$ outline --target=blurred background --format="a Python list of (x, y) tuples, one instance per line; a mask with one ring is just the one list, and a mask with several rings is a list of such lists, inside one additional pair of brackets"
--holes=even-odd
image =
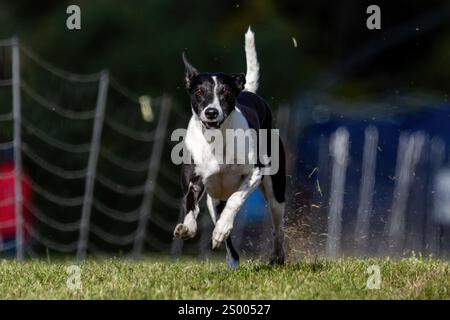
[[(0, 115), (0, 255), (20, 258), (64, 255), (91, 256), (192, 255), (209, 258), (212, 226), (206, 210), (201, 211), (199, 235), (184, 243), (172, 240), (172, 231), (179, 219), (180, 188), (179, 167), (172, 164), (170, 134), (174, 129), (186, 127), (190, 114), (188, 98), (183, 87), (181, 52), (185, 50), (192, 64), (202, 71), (245, 72), (244, 33), (250, 24), (256, 35), (256, 44), (261, 70), (259, 93), (271, 106), (288, 151), (288, 209), (286, 223), (289, 252), (295, 259), (310, 255), (322, 255), (327, 257), (420, 254), (448, 257), (450, 252), (450, 175), (448, 167), (450, 104), (448, 100), (450, 77), (450, 5), (445, 1), (330, 1), (159, 1), (25, 1), (0, 1)], [(270, 246), (270, 221), (260, 193), (255, 192), (243, 208), (233, 235), (242, 251), (249, 256), (265, 256)], [(81, 30), (68, 30), (66, 9), (71, 3), (81, 7)], [(368, 30), (366, 9), (372, 3), (381, 7), (381, 30)]]

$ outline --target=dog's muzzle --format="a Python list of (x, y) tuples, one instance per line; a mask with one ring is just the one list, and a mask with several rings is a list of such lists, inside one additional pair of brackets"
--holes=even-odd
[(218, 129), (222, 121), (222, 117), (221, 114), (218, 109), (213, 107), (209, 107), (204, 110), (203, 113), (202, 121), (204, 125), (207, 129)]

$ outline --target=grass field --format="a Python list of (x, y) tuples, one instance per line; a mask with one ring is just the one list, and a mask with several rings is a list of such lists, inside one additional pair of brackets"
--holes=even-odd
[[(426, 259), (409, 258), (400, 260), (378, 259), (359, 260), (353, 259), (331, 262), (323, 261), (305, 262), (272, 268), (262, 262), (252, 261), (244, 262), (238, 271), (226, 271), (224, 263), (214, 262), (200, 262), (191, 260), (174, 262), (165, 260), (136, 262), (113, 259), (98, 261), (88, 261), (80, 264), (82, 289), (69, 289), (66, 284), (69, 276), (67, 270), (70, 262), (50, 263), (43, 261), (37, 261), (20, 264), (6, 260), (0, 261), (0, 299), (7, 299), (189, 299), (380, 299), (450, 299), (450, 263)], [(365, 287), (369, 276), (367, 268), (372, 265), (379, 265), (381, 273), (380, 289), (369, 289)]]

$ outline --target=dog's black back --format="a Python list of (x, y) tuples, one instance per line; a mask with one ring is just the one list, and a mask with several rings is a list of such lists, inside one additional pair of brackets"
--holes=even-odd
[(236, 98), (236, 106), (242, 113), (246, 119), (248, 123), (250, 128), (257, 130), (261, 129), (265, 129), (269, 130), (272, 129), (272, 115), (270, 110), (266, 102), (257, 94), (246, 91), (242, 91)]
[[(267, 129), (268, 133), (273, 127), (272, 123), (273, 119), (271, 111), (265, 100), (258, 95), (247, 91), (243, 91), (236, 97), (236, 107), (239, 109), (246, 119), (251, 129), (259, 130), (260, 129)], [(275, 197), (278, 202), (285, 202), (285, 195), (286, 181), (285, 170), (286, 172), (285, 163), (285, 150), (281, 139), (279, 137), (279, 161), (280, 167), (277, 173), (271, 176), (272, 180), (273, 189)], [(271, 134), (268, 135), (267, 150), (267, 155), (271, 158)], [(258, 166), (263, 166), (260, 162), (258, 157)], [(259, 153), (259, 140), (257, 146)]]

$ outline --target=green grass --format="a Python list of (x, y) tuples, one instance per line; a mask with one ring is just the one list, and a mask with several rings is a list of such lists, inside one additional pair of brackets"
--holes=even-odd
[[(437, 260), (410, 258), (401, 260), (379, 259), (369, 259), (365, 260), (349, 259), (334, 262), (320, 261), (289, 264), (283, 267), (269, 267), (265, 263), (252, 261), (244, 262), (238, 271), (226, 271), (224, 263), (214, 262), (181, 261), (173, 262), (165, 260), (136, 262), (114, 259), (99, 261), (88, 261), (80, 264), (82, 288), (78, 290), (67, 289), (66, 283), (68, 276), (66, 269), (70, 262), (49, 263), (44, 261), (35, 261), (22, 264), (5, 260), (0, 262), (0, 299), (192, 299), (377, 299), (450, 299), (450, 263)], [(366, 289), (366, 283), (369, 276), (366, 269), (371, 265), (379, 265), (381, 272), (381, 289)]]

